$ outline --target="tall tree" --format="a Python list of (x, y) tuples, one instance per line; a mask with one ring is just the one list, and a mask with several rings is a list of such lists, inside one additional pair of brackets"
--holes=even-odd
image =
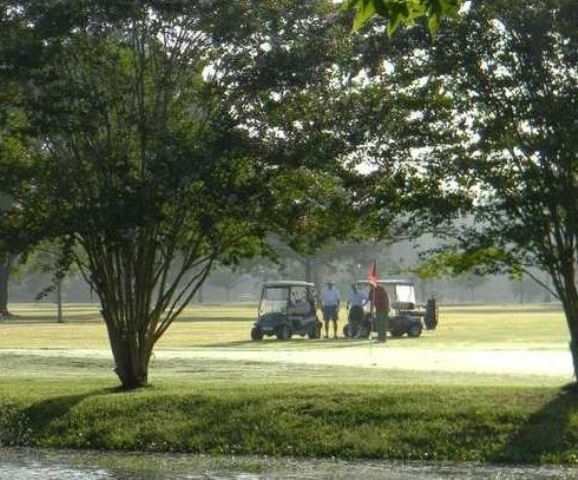
[(0, 317), (10, 317), (11, 315), (8, 309), (8, 291), (9, 279), (12, 267), (13, 261), (13, 255), (6, 255), (4, 260), (0, 261)]
[[(310, 32), (325, 43), (332, 41), (322, 34), (333, 27), (324, 15), (331, 6), (312, 1), (301, 4), (289, 15), (283, 15), (274, 2), (237, 2), (218, 12), (205, 2), (19, 2), (3, 12), (4, 24), (18, 29), (25, 40), (18, 50), (7, 53), (7, 64), (22, 66), (22, 50), (35, 60), (21, 68), (22, 80), (18, 106), (29, 115), (30, 129), (39, 142), (26, 173), (28, 179), (18, 191), (19, 205), (1, 216), (8, 226), (4, 238), (23, 237), (30, 246), (45, 239), (60, 239), (64, 246), (59, 267), (64, 270), (75, 261), (100, 299), (118, 376), (124, 388), (136, 388), (148, 383), (148, 364), (155, 344), (197, 291), (217, 261), (226, 265), (266, 250), (264, 241), (269, 231), (290, 237), (304, 222), (329, 236), (336, 228), (324, 228), (331, 209), (347, 205), (353, 176), (346, 177), (338, 159), (353, 145), (343, 139), (343, 124), (334, 135), (327, 113), (335, 100), (315, 114), (316, 86), (325, 81), (331, 58), (321, 49), (306, 42)], [(300, 127), (301, 111), (313, 112)], [(76, 244), (82, 248), (83, 256), (76, 255)], [(277, 75), (264, 69), (270, 63)]]
[[(505, 270), (517, 276), (524, 272), (531, 276), (535, 266), (549, 273), (557, 296), (562, 302), (569, 330), (574, 369), (578, 374), (578, 292), (576, 284), (576, 268), (578, 241), (578, 125), (576, 118), (578, 95), (578, 3), (566, 0), (505, 1), (475, 2), (468, 14), (447, 26), (435, 42), (427, 42), (414, 31), (393, 41), (405, 42), (405, 55), (398, 57), (392, 76), (398, 84), (396, 95), (415, 106), (407, 109), (402, 138), (390, 143), (405, 160), (406, 206), (415, 210), (406, 226), (428, 227), (449, 242), (436, 260), (437, 265), (459, 274), (471, 270), (484, 273)], [(377, 57), (384, 59), (385, 46)]]
[[(16, 93), (11, 80), (5, 72), (5, 64), (0, 53), (0, 102), (1, 106), (0, 111), (0, 180), (0, 215), (18, 206), (18, 199), (16, 193), (21, 182), (25, 181), (24, 171), (27, 160), (27, 147), (32, 139), (25, 132), (26, 118), (20, 110), (14, 107)], [(16, 237), (10, 241), (6, 238), (0, 238), (0, 317), (10, 316), (8, 305), (8, 289), (10, 276), (20, 250), (20, 243)], [(0, 220), (0, 232), (6, 229), (10, 219), (3, 216)], [(8, 43), (4, 30), (0, 35), (0, 43)]]
[[(8, 292), (9, 280), (14, 258), (14, 256), (3, 244), (0, 250), (0, 318), (12, 316), (11, 315), (8, 309)], [(12, 203), (7, 195), (1, 196), (0, 194), (0, 211), (9, 209)]]

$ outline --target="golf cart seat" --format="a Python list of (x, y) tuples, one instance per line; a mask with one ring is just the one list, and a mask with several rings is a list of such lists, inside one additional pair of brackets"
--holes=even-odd
[(305, 301), (298, 301), (293, 304), (292, 304), (288, 307), (287, 312), (290, 315), (307, 315), (311, 313), (311, 307), (309, 303)]

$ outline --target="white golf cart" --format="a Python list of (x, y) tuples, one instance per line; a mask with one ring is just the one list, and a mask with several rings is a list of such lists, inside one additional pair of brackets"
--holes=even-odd
[[(378, 280), (378, 284), (383, 286), (388, 294), (390, 301), (390, 312), (388, 324), (388, 330), (393, 337), (400, 337), (406, 334), (410, 337), (419, 337), (423, 329), (432, 330), (436, 328), (439, 318), (439, 311), (434, 298), (428, 298), (424, 306), (417, 304), (415, 297), (415, 285), (413, 279), (401, 279), (390, 278)], [(345, 324), (343, 334), (347, 337), (357, 336), (362, 337), (368, 337), (372, 331), (375, 331), (375, 326), (370, 309), (370, 304), (368, 301), (364, 307), (364, 314), (362, 322), (358, 325)], [(364, 293), (367, 299), (369, 295), (370, 284), (367, 280), (356, 281), (357, 290)]]

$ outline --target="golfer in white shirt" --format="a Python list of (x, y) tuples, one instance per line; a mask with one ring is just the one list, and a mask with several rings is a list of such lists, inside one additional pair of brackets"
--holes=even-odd
[(328, 287), (325, 291), (322, 297), (322, 306), (325, 329), (325, 338), (328, 338), (329, 321), (333, 321), (334, 333), (334, 338), (337, 338), (337, 325), (340, 300), (339, 291), (335, 288), (333, 282), (328, 282)]

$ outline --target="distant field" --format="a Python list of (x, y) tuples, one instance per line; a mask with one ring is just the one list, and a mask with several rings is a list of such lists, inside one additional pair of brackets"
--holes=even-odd
[[(454, 306), (441, 309), (439, 327), (435, 331), (425, 332), (420, 339), (403, 338), (390, 343), (397, 348), (410, 347), (436, 348), (441, 347), (464, 348), (473, 347), (529, 349), (565, 349), (568, 341), (568, 335), (562, 310), (556, 305), (490, 305), (486, 306)], [(75, 304), (65, 305), (65, 324), (57, 324), (53, 305), (13, 305), (12, 310), (17, 315), (17, 319), (0, 322), (0, 348), (105, 348), (109, 345), (106, 333), (96, 305)], [(332, 348), (347, 340), (336, 341), (315, 341), (295, 339), (290, 342), (279, 342), (270, 338), (259, 344), (249, 342), (249, 332), (256, 313), (256, 305), (205, 305), (188, 307), (181, 319), (172, 326), (159, 344), (157, 348), (178, 348), (212, 346), (232, 348), (244, 348), (275, 349)], [(342, 310), (340, 329), (347, 314)]]

